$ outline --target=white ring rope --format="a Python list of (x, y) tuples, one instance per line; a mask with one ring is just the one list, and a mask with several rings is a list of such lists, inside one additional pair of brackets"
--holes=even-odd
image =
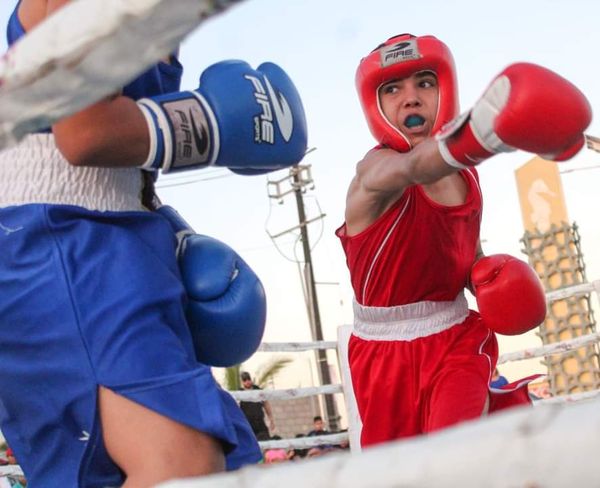
[(118, 90), (145, 69), (175, 50), (183, 38), (205, 20), (240, 0), (74, 0), (50, 17), (17, 42), (0, 61), (0, 149), (16, 143), (29, 132), (48, 127), (54, 122), (83, 108)]
[(593, 399), (600, 396), (600, 390), (591, 390), (593, 391), (588, 391), (570, 394), (566, 395), (562, 395), (544, 399), (536, 400), (534, 402), (535, 405), (542, 404), (556, 404), (573, 403)]
[(326, 385), (316, 387), (312, 387), (296, 388), (276, 390), (262, 390), (232, 391), (228, 392), (238, 401), (258, 402), (272, 400), (283, 400), (306, 397), (313, 396), (320, 394), (332, 394), (343, 393), (342, 385), (338, 384)]
[(502, 364), (511, 361), (516, 361), (555, 354), (563, 353), (591, 344), (595, 343), (600, 341), (600, 331), (587, 335), (538, 347), (502, 354), (498, 360), (498, 364)]
[[(499, 356), (498, 364), (503, 364), (510, 361), (516, 361), (528, 359), (567, 352), (593, 343), (600, 342), (600, 332), (596, 332), (587, 335), (542, 346), (505, 353)], [(320, 350), (335, 349), (338, 344), (333, 341), (322, 341), (310, 343), (262, 343), (257, 351), (262, 352), (299, 352), (313, 350)]]
[(261, 449), (299, 449), (315, 447), (326, 445), (339, 445), (348, 441), (349, 437), (347, 433), (337, 433), (335, 434), (307, 437), (300, 437), (291, 439), (287, 439), (264, 441), (259, 442)]
[(407, 440), (394, 442), (364, 450), (360, 455), (333, 453), (315, 460), (248, 467), (233, 473), (162, 483), (157, 488), (305, 488), (360, 488), (369, 487), (472, 488), (537, 487), (552, 488), (600, 486), (600, 470), (596, 469), (600, 448), (600, 403), (596, 401), (569, 405), (547, 405), (536, 408), (517, 408), (475, 421), (467, 422), (440, 432)]
[(316, 350), (335, 349), (338, 345), (336, 341), (316, 341), (314, 342), (292, 342), (270, 343), (262, 343), (259, 347), (258, 352), (295, 352)]
[[(336, 433), (327, 435), (310, 437), (301, 437), (277, 440), (259, 442), (260, 448), (264, 450), (280, 448), (285, 449), (300, 449), (326, 445), (337, 445), (349, 441), (349, 435), (346, 433)], [(565, 404), (592, 400), (600, 396), (600, 390), (589, 391), (553, 397), (545, 399), (533, 400), (534, 406), (553, 404)]]
[(600, 280), (596, 280), (590, 283), (585, 283), (571, 286), (555, 290), (550, 291), (546, 293), (546, 301), (549, 302), (571, 297), (583, 295), (588, 293), (595, 292), (600, 299)]

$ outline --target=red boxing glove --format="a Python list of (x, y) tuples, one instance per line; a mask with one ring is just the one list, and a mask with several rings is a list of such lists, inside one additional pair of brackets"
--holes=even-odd
[(526, 263), (509, 255), (503, 254), (498, 254), (480, 258), (473, 266), (471, 272), (471, 284), (478, 306), (479, 312), (486, 326), (495, 332), (505, 335), (517, 335), (528, 331), (538, 326), (544, 321), (546, 314), (546, 301), (542, 284), (532, 268)]
[(476, 165), (497, 153), (513, 151), (517, 149), (535, 153), (548, 160), (563, 161), (572, 157), (584, 146), (585, 140), (583, 133), (590, 123), (592, 114), (589, 102), (580, 90), (561, 76), (543, 67), (528, 63), (517, 63), (509, 66), (496, 77), (470, 112), (461, 115), (444, 127), (437, 137), (439, 150), (443, 158), (449, 165), (459, 168)]

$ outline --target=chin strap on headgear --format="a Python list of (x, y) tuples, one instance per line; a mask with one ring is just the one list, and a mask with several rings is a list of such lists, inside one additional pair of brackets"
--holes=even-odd
[(459, 109), (455, 66), (451, 52), (446, 45), (433, 36), (425, 36), (417, 37), (410, 34), (403, 34), (391, 38), (382, 44), (361, 60), (356, 73), (356, 84), (360, 101), (372, 134), (378, 142), (400, 152), (407, 152), (412, 148), (408, 139), (401, 131), (390, 123), (384, 115), (380, 105), (378, 93), (382, 85), (393, 80), (406, 78), (417, 72), (432, 71), (438, 78), (438, 110), (432, 130), (432, 135), (457, 116)]

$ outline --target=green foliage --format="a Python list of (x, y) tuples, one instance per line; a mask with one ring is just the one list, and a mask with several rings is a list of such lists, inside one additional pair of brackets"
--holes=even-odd
[[(255, 374), (251, 374), (255, 384), (261, 388), (265, 388), (271, 380), (275, 378), (282, 369), (293, 361), (288, 357), (272, 357), (272, 358), (258, 367)], [(225, 368), (223, 385), (226, 390), (232, 391), (236, 391), (241, 389), (240, 371), (245, 371), (241, 364), (240, 364)]]
[(235, 391), (241, 389), (241, 383), (240, 376), (241, 366), (242, 365), (238, 364), (225, 369), (224, 388), (229, 391)]
[(287, 357), (273, 357), (268, 361), (260, 365), (256, 372), (255, 379), (255, 384), (264, 389), (268, 385), (269, 381), (273, 380), (281, 370), (285, 368), (285, 366), (292, 362), (292, 359)]

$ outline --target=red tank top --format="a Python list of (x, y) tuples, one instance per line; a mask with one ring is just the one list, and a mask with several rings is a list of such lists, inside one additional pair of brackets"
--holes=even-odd
[(356, 300), (362, 305), (384, 307), (401, 305), (423, 301), (450, 301), (455, 299), (465, 286), (477, 251), (482, 211), (482, 199), (476, 170), (473, 168), (459, 172), (468, 185), (465, 203), (457, 206), (443, 206), (430, 199), (419, 184), (406, 189), (401, 198), (369, 227), (355, 236), (347, 237), (345, 224), (335, 231), (345, 252)]

